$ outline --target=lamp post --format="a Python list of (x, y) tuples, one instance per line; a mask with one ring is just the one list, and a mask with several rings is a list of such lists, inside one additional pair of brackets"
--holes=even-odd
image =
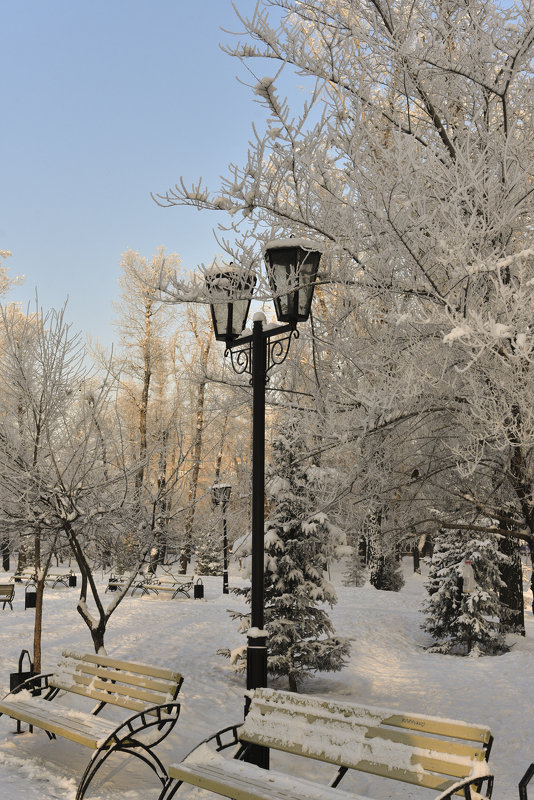
[(223, 537), (223, 594), (229, 594), (228, 583), (228, 544), (227, 531), (226, 508), (227, 504), (230, 499), (232, 486), (228, 484), (214, 484), (211, 488), (212, 499), (215, 506), (222, 505)]
[[(234, 264), (209, 270), (205, 275), (216, 339), (226, 343), (225, 355), (230, 355), (232, 366), (237, 374), (249, 373), (253, 395), (252, 418), (252, 557), (251, 580), (251, 623), (247, 639), (247, 691), (267, 686), (267, 637), (264, 628), (264, 494), (265, 472), (265, 393), (269, 370), (285, 361), (293, 337), (298, 338), (297, 323), (308, 319), (310, 312), (316, 278), (322, 253), (316, 242), (303, 239), (290, 238), (268, 242), (264, 248), (264, 253), (268, 278), (278, 319), (281, 325), (268, 325), (262, 311), (254, 314), (252, 332), (244, 330), (256, 280), (254, 276)], [(268, 749), (253, 745), (247, 760), (268, 769)], [(250, 703), (248, 696), (245, 702), (245, 714)]]

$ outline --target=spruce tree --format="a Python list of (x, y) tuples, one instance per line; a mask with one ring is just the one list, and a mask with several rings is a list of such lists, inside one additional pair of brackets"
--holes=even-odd
[(348, 586), (360, 587), (365, 584), (366, 576), (366, 566), (362, 557), (361, 540), (362, 536), (358, 533), (354, 533), (348, 537), (350, 543), (351, 551), (347, 556), (345, 568), (343, 575), (343, 585)]
[[(492, 654), (506, 651), (506, 645), (503, 632), (503, 623), (508, 619), (509, 611), (499, 600), (499, 593), (502, 583), (499, 572), (499, 566), (507, 557), (499, 552), (498, 535), (488, 534), (478, 537), (468, 531), (441, 531), (436, 538), (427, 584), (429, 598), (424, 607), (427, 617), (423, 627), (436, 640), (436, 644), (430, 649), (435, 652), (463, 654)], [(470, 562), (474, 572), (475, 586), (471, 592), (463, 592), (462, 578), (465, 561)]]
[[(333, 550), (336, 533), (325, 514), (314, 512), (315, 504), (311, 471), (306, 471), (298, 461), (300, 453), (298, 437), (290, 423), (272, 444), (272, 464), (267, 483), (268, 498), (271, 511), (265, 524), (265, 627), (268, 633), (268, 672), (274, 676), (287, 676), (290, 691), (296, 691), (307, 676), (317, 671), (338, 671), (343, 667), (350, 650), (349, 640), (336, 635), (324, 605), (332, 606), (338, 601), (334, 589), (325, 576), (329, 557)], [(250, 588), (236, 590), (250, 599)], [(240, 629), (245, 630), (249, 619), (244, 619)]]
[(198, 541), (196, 548), (196, 557), (195, 572), (199, 575), (222, 575), (223, 569), (223, 553), (222, 530), (222, 523), (220, 519), (220, 513), (215, 509), (210, 514)]

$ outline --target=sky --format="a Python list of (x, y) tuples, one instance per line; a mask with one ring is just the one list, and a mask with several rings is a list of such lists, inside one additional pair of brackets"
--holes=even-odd
[[(229, 0), (91, 0), (5, 0), (0, 6), (0, 62), (2, 109), (1, 119), (0, 248), (13, 253), (6, 263), (11, 275), (25, 274), (24, 285), (13, 288), (6, 300), (33, 304), (37, 290), (40, 306), (60, 308), (68, 297), (67, 318), (74, 328), (108, 345), (114, 337), (112, 302), (117, 300), (120, 256), (128, 247), (149, 258), (160, 245), (180, 255), (187, 270), (202, 262), (210, 263), (220, 250), (211, 231), (224, 216), (183, 207), (162, 209), (155, 204), (149, 193), (163, 193), (182, 177), (190, 184), (201, 176), (216, 189), (228, 162), (244, 162), (253, 120), (264, 116), (250, 89), (240, 81), (256, 82), (240, 64), (220, 50), (220, 44), (234, 39), (220, 28), (237, 31), (241, 28)], [(238, 0), (242, 9), (252, 12), (255, 0)]]

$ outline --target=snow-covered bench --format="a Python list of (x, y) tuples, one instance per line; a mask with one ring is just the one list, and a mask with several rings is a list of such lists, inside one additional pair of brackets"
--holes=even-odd
[(180, 594), (190, 599), (190, 593), (193, 586), (193, 577), (187, 578), (185, 576), (177, 577), (170, 575), (162, 575), (160, 576), (149, 576), (143, 581), (137, 584), (132, 591), (132, 595), (137, 591), (141, 591), (142, 594), (151, 594), (170, 593), (173, 599)]
[[(181, 783), (188, 783), (223, 796), (243, 800), (370, 800), (362, 795), (337, 788), (348, 771), (364, 772), (434, 790), (440, 800), (459, 794), (470, 800), (480, 800), (491, 797), (493, 779), (487, 762), (492, 742), (490, 730), (486, 726), (356, 704), (335, 702), (316, 697), (266, 689), (256, 689), (253, 694), (249, 710), (243, 725), (226, 728), (199, 745), (184, 761), (169, 767), (169, 780), (159, 800), (171, 800)], [(247, 750), (257, 745), (334, 765), (338, 769), (329, 787), (298, 775), (311, 773), (301, 762), (298, 774), (263, 769), (247, 761)], [(221, 751), (234, 745), (234, 759), (228, 758)]]
[[(45, 583), (52, 584), (53, 589), (59, 584), (69, 587), (75, 587), (77, 583), (77, 576), (72, 572), (48, 571), (45, 577)], [(24, 583), (27, 585), (36, 584), (36, 573), (34, 567), (25, 567), (20, 571), (15, 573), (12, 579), (15, 582)]]
[[(152, 749), (169, 734), (178, 719), (180, 706), (175, 700), (183, 680), (180, 674), (167, 669), (115, 659), (97, 654), (80, 654), (66, 651), (56, 672), (34, 676), (0, 700), (0, 713), (17, 720), (17, 730), (23, 723), (43, 729), (51, 739), (61, 737), (93, 749), (93, 755), (79, 783), (76, 798), (81, 799), (95, 774), (105, 760), (114, 752), (130, 753), (150, 765), (164, 786), (167, 779), (165, 767)], [(75, 703), (69, 706), (63, 703), (69, 696), (74, 701), (73, 695), (81, 696), (91, 701), (91, 711), (81, 710)], [(121, 712), (117, 718), (99, 716), (104, 706)], [(61, 693), (62, 703), (51, 702)]]

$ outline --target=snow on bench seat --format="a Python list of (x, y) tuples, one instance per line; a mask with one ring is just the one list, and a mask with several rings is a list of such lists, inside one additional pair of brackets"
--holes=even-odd
[(172, 765), (169, 771), (170, 777), (181, 780), (196, 786), (236, 800), (367, 800), (367, 798), (330, 787), (324, 786), (302, 778), (295, 778), (283, 773), (258, 769), (255, 765), (235, 760), (230, 760), (216, 753), (207, 745), (202, 745), (179, 765)]
[(55, 703), (45, 703), (42, 699), (34, 697), (28, 691), (23, 691), (10, 698), (8, 702), (0, 701), (0, 713), (12, 716), (23, 722), (50, 732), (57, 736), (71, 740), (95, 750), (106, 740), (110, 738), (117, 726), (117, 722), (111, 722), (100, 717), (68, 708)]

